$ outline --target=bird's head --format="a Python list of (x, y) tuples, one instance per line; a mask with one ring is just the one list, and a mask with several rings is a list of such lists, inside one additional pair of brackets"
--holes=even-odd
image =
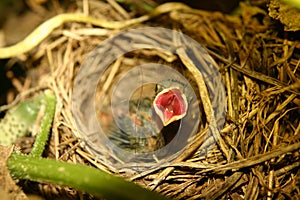
[(162, 91), (157, 94), (153, 102), (153, 106), (156, 113), (158, 115), (162, 122), (164, 126), (166, 126), (175, 121), (182, 119), (186, 114), (188, 109), (188, 105), (187, 100), (185, 95), (180, 89), (176, 87), (172, 87), (172, 88), (163, 89)]

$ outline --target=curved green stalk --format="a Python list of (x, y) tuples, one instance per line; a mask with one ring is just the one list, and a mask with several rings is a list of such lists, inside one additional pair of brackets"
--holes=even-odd
[(144, 199), (146, 200), (167, 199), (156, 192), (149, 191), (131, 182), (127, 181), (120, 177), (115, 176), (91, 167), (52, 160), (43, 158), (39, 158), (13, 153), (8, 160), (8, 167), (13, 177), (19, 179), (26, 179), (57, 184), (59, 185), (72, 187), (78, 190), (83, 191), (98, 197), (103, 197), (107, 199)]
[(55, 96), (50, 90), (46, 90), (44, 93), (43, 104), (45, 106), (45, 110), (44, 110), (40, 125), (33, 148), (30, 154), (31, 156), (35, 157), (39, 157), (43, 154), (44, 148), (49, 137), (50, 130), (52, 123), (55, 111), (56, 100)]

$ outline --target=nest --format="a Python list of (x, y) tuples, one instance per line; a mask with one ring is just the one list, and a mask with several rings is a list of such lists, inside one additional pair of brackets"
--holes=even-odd
[[(39, 80), (38, 87), (47, 87), (54, 91), (57, 98), (57, 103), (51, 138), (45, 155), (50, 158), (93, 166), (102, 170), (120, 175), (145, 187), (153, 189), (169, 197), (180, 199), (219, 199), (254, 199), (263, 198), (294, 199), (300, 196), (299, 185), (299, 150), (300, 146), (299, 135), (300, 128), (299, 69), (300, 47), (299, 43), (283, 33), (281, 29), (263, 10), (244, 7), (240, 17), (226, 15), (218, 12), (210, 12), (195, 10), (175, 9), (143, 23), (138, 23), (126, 28), (153, 26), (160, 26), (180, 30), (194, 39), (207, 48), (208, 52), (215, 59), (226, 89), (227, 105), (226, 123), (221, 131), (219, 140), (215, 142), (214, 137), (201, 137), (201, 131), (195, 136), (200, 143), (190, 145), (179, 158), (160, 166), (137, 173), (130, 170), (118, 170), (110, 163), (104, 159), (100, 159), (89, 151), (83, 144), (83, 140), (77, 137), (78, 131), (72, 115), (72, 99), (74, 79), (81, 65), (90, 52), (98, 45), (106, 39), (124, 30), (112, 30), (75, 22), (65, 24), (50, 34), (38, 47), (31, 50), (23, 60), (27, 66), (31, 66), (29, 74)], [(163, 56), (157, 51), (144, 51), (142, 52), (132, 52), (125, 60), (125, 65), (131, 66), (151, 60), (160, 63), (170, 63), (167, 57)], [(125, 19), (123, 15), (111, 8), (110, 4), (98, 3), (90, 6), (90, 15), (111, 20)], [(44, 184), (38, 190), (48, 196), (66, 194), (70, 196), (80, 195), (79, 192), (60, 187)], [(204, 143), (215, 144), (205, 154), (201, 154), (199, 147)], [(104, 90), (100, 88), (100, 94)]]

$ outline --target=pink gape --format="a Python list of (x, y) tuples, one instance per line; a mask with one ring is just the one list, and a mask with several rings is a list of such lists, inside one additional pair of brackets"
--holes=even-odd
[(156, 96), (153, 103), (154, 108), (156, 113), (160, 118), (163, 123), (164, 127), (171, 123), (173, 122), (181, 119), (186, 115), (188, 107), (187, 100), (185, 94), (183, 94), (179, 88), (168, 88), (163, 90), (159, 93)]

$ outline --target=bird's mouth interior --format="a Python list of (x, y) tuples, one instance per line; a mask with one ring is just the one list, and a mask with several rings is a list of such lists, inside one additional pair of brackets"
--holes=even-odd
[(162, 91), (158, 94), (154, 100), (154, 107), (156, 111), (156, 112), (160, 117), (165, 127), (166, 126), (173, 122), (181, 119), (186, 115), (187, 109), (187, 101), (185, 95), (177, 88), (169, 88)]

